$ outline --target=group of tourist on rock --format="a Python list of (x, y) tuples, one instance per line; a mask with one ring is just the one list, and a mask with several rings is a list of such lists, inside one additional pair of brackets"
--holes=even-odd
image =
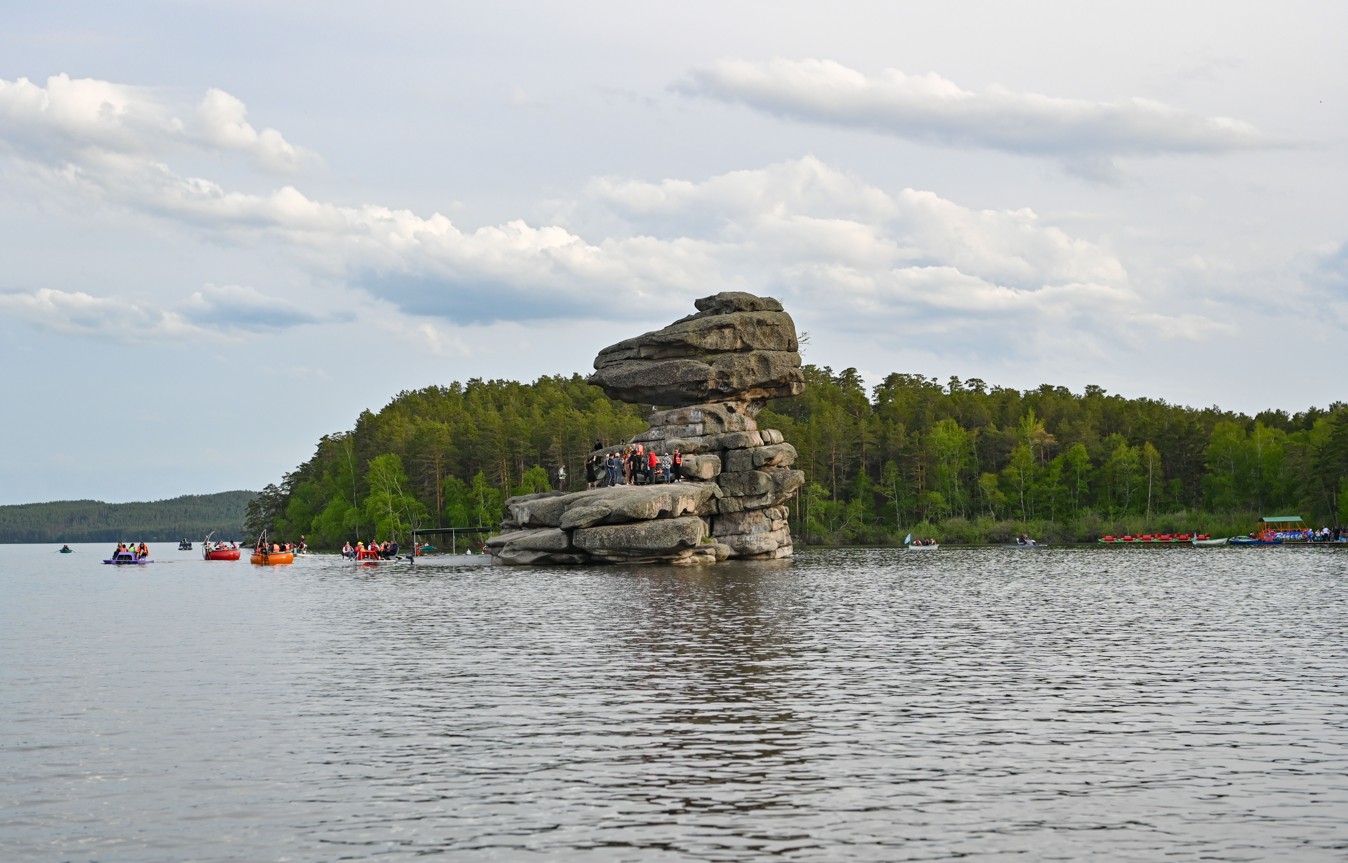
[[(630, 444), (623, 450), (604, 451), (601, 443), (596, 441), (594, 450), (586, 462), (586, 473), (587, 489), (624, 485), (630, 485), (677, 482), (682, 480), (683, 455), (678, 447), (668, 453), (660, 454), (640, 443)], [(559, 484), (565, 489), (565, 470), (559, 470)]]
[(356, 560), (392, 559), (397, 557), (400, 546), (396, 541), (386, 541), (379, 543), (373, 541), (367, 545), (359, 540), (354, 547), (347, 541), (342, 550), (343, 557)]

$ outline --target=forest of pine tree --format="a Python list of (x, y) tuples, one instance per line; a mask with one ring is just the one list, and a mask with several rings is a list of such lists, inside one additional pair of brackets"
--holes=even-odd
[(176, 542), (184, 537), (197, 542), (213, 530), (221, 537), (240, 538), (248, 505), (257, 493), (249, 491), (230, 491), (204, 495), (190, 495), (153, 502), (110, 503), (92, 500), (62, 501), (0, 506), (0, 543), (85, 542)]
[[(869, 391), (856, 371), (807, 366), (805, 395), (768, 404), (759, 417), (760, 427), (780, 429), (797, 450), (807, 484), (791, 508), (793, 534), (804, 544), (895, 544), (910, 534), (955, 543), (1001, 542), (1023, 532), (1053, 542), (1090, 541), (1104, 534), (1201, 531), (1217, 535), (1247, 533), (1262, 514), (1300, 515), (1316, 526), (1348, 521), (1348, 405), (1339, 403), (1294, 414), (1269, 409), (1254, 416), (1110, 394), (1090, 385), (1080, 395), (1050, 384), (1026, 392), (953, 377), (945, 383), (919, 375), (893, 374)], [(575, 375), (543, 377), (531, 384), (481, 379), (399, 394), (378, 413), (361, 412), (352, 430), (322, 437), (312, 458), (258, 495), (249, 506), (247, 527), (281, 537), (307, 536), (311, 548), (339, 547), (344, 540), (406, 538), (412, 528), (498, 525), (507, 496), (546, 490), (559, 465), (566, 468), (571, 489), (584, 489), (583, 463), (596, 441), (613, 448), (644, 429), (651, 406), (619, 403)]]

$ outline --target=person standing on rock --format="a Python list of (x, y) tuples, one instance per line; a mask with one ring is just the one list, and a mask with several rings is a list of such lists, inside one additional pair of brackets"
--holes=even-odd
[(683, 461), (683, 456), (679, 448), (674, 448), (671, 458), (671, 470), (672, 476), (670, 481), (675, 482), (683, 481), (681, 472)]
[(557, 470), (558, 490), (565, 490), (567, 477), (564, 465), (559, 465)]

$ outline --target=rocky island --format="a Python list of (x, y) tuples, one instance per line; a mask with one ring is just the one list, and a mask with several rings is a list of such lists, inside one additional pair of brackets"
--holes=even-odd
[(500, 563), (525, 565), (624, 563), (706, 564), (731, 559), (772, 559), (789, 557), (793, 551), (786, 506), (803, 484), (803, 472), (792, 468), (797, 452), (776, 430), (759, 428), (755, 418), (768, 399), (798, 396), (805, 388), (795, 324), (776, 299), (739, 292), (724, 292), (695, 301), (697, 312), (668, 326), (602, 349), (589, 380), (617, 400), (655, 406), (648, 429), (628, 442), (661, 455), (677, 450), (684, 455), (678, 481), (519, 496), (507, 500), (500, 533), (486, 543)]

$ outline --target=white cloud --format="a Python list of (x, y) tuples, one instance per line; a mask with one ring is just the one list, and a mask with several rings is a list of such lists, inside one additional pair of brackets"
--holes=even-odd
[(115, 296), (99, 297), (83, 292), (67, 292), (48, 288), (0, 293), (0, 314), (26, 322), (29, 326), (56, 332), (89, 336), (128, 344), (151, 342), (236, 341), (262, 331), (272, 331), (328, 321), (347, 321), (353, 316), (348, 313), (314, 314), (286, 300), (270, 297), (246, 286), (208, 286), (178, 303), (161, 308), (141, 300)]
[(31, 292), (14, 292), (0, 293), (0, 314), (40, 328), (62, 333), (92, 336), (123, 343), (138, 343), (164, 339), (180, 339), (212, 335), (209, 331), (198, 329), (175, 312), (117, 298), (96, 297), (83, 292), (66, 292), (44, 288)]
[(44, 87), (22, 77), (12, 82), (0, 78), (0, 117), (6, 129), (0, 141), (36, 165), (57, 169), (125, 157), (146, 160), (184, 152), (222, 152), (246, 155), (259, 167), (277, 172), (298, 170), (315, 157), (290, 143), (275, 129), (256, 130), (246, 120), (246, 108), (240, 100), (220, 90), (211, 89), (194, 109), (168, 100), (164, 91), (93, 79), (74, 79), (62, 74), (49, 77)]
[(1076, 169), (1105, 170), (1116, 157), (1151, 156), (1168, 153), (1216, 153), (1274, 147), (1277, 143), (1250, 124), (1229, 117), (1196, 115), (1156, 101), (1138, 98), (1101, 102), (1054, 97), (993, 86), (979, 92), (967, 90), (938, 74), (910, 75), (892, 68), (872, 77), (837, 62), (823, 59), (754, 61), (729, 58), (692, 71), (673, 88), (683, 94), (737, 104), (780, 117), (821, 124), (864, 129), (925, 143), (998, 150), (1025, 155), (1053, 157)]
[[(275, 251), (314, 280), (344, 282), (415, 316), (457, 324), (587, 318), (665, 320), (684, 312), (693, 298), (729, 289), (783, 294), (797, 315), (879, 339), (901, 328), (913, 338), (948, 337), (950, 349), (1022, 353), (1043, 347), (1025, 333), (1067, 326), (1125, 340), (1127, 316), (1148, 315), (1153, 332), (1200, 339), (1224, 332), (1188, 311), (1172, 314), (1141, 299), (1122, 261), (1108, 249), (1045, 222), (1031, 209), (974, 209), (922, 189), (885, 190), (811, 156), (699, 179), (673, 178), (653, 182), (621, 177), (596, 178), (567, 209), (578, 223), (610, 226), (591, 238), (560, 225), (533, 225), (521, 219), (464, 231), (439, 212), (424, 216), (406, 209), (315, 200), (292, 184), (261, 194), (227, 188), (215, 179), (180, 175), (170, 164), (175, 145), (254, 154), (260, 163), (285, 164), (294, 154), (280, 134), (257, 133), (247, 122), (243, 103), (217, 90), (203, 100), (195, 138), (184, 134), (169, 108), (149, 91), (56, 77), (44, 93), (22, 79), (0, 95), (16, 125), (0, 130), (16, 159), (41, 170), (52, 195), (84, 198), (191, 230), (216, 242)], [(135, 331), (190, 331), (237, 338), (257, 330), (342, 319), (265, 296), (251, 287), (207, 287), (159, 312), (142, 310)], [(881, 86), (839, 66), (786, 65), (774, 72), (823, 105), (825, 92), (806, 86), (821, 76), (859, 92), (858, 106), (877, 100), (939, 113), (945, 101), (965, 102), (966, 120), (993, 104), (932, 75), (911, 83), (899, 77)], [(19, 311), (59, 329), (85, 318), (58, 315), (58, 307), (103, 302), (87, 295), (47, 292), (8, 296)], [(61, 128), (78, 129), (81, 145), (53, 153), (17, 146), (29, 129), (50, 127), (54, 121), (38, 108), (44, 100), (63, 104)], [(1037, 104), (1045, 117), (1069, 115), (1074, 106), (1057, 100), (1005, 96), (1007, 106)], [(462, 346), (433, 326), (417, 334), (432, 353), (455, 354)]]
[(219, 286), (210, 285), (192, 294), (178, 309), (178, 313), (203, 327), (224, 331), (274, 330), (321, 322), (350, 320), (352, 315), (347, 312), (319, 314), (284, 299), (267, 296), (252, 287), (235, 285)]
[(246, 121), (247, 109), (242, 101), (219, 89), (210, 89), (197, 107), (197, 113), (202, 135), (207, 142), (222, 149), (235, 151), (252, 155), (260, 166), (272, 171), (287, 172), (296, 170), (303, 165), (307, 154), (291, 144), (276, 130), (268, 128), (259, 132)]

